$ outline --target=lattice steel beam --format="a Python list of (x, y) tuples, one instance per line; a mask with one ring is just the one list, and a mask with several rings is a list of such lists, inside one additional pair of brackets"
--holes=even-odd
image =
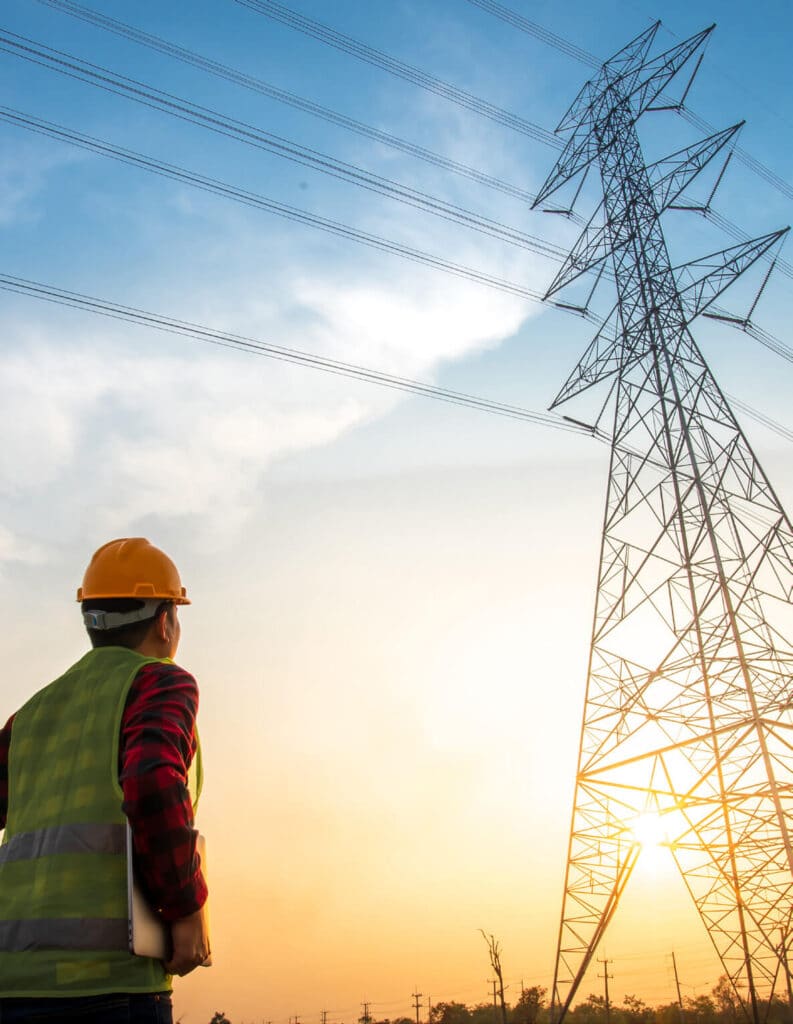
[(565, 1015), (642, 851), (639, 822), (650, 813), (662, 820), (675, 861), (748, 1018), (759, 1024), (760, 1000), (768, 999), (787, 969), (784, 947), (790, 930), (793, 889), (793, 715), (791, 711), (793, 656), (793, 528), (693, 338), (689, 325), (725, 288), (780, 241), (782, 230), (674, 269), (669, 257), (660, 217), (693, 178), (734, 138), (738, 125), (651, 166), (644, 161), (635, 123), (704, 45), (711, 28), (652, 58), (656, 24), (605, 63), (559, 123), (570, 139), (537, 198), (536, 206), (593, 164), (599, 168), (604, 200), (549, 289), (550, 294), (609, 261), (617, 295), (616, 306), (555, 400), (554, 406), (609, 378), (614, 390), (611, 460), (553, 993), (558, 1019)]

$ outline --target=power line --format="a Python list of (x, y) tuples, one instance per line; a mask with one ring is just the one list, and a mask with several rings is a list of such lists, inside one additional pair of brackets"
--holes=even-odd
[(440, 387), (366, 367), (224, 331), (157, 313), (14, 276), (0, 273), (0, 289), (169, 333), (220, 346), (240, 350), (405, 392), (551, 428), (579, 434), (592, 432), (556, 414), (540, 412)]
[[(219, 346), (235, 349), (291, 363), (440, 401), (568, 432), (590, 436), (600, 441), (607, 441), (607, 436), (597, 429), (564, 416), (532, 410), (398, 376), (357, 364), (353, 364), (231, 333), (149, 311), (0, 272), (0, 289), (60, 305)], [(730, 400), (747, 415), (789, 441), (793, 441), (793, 431), (731, 395)]]
[(188, 64), (214, 76), (228, 81), (304, 112), (379, 143), (513, 197), (530, 205), (534, 202), (535, 196), (516, 185), (454, 160), (414, 143), (357, 120), (306, 98), (279, 88), (263, 80), (190, 50), (168, 40), (67, 0), (38, 0), (43, 4), (99, 28)]
[[(594, 55), (539, 25), (523, 17), (516, 12), (495, 0), (466, 0), (471, 4), (484, 10), (517, 29), (532, 36), (591, 68), (596, 69), (600, 67), (602, 62)], [(734, 152), (737, 159), (759, 176), (763, 180), (789, 199), (793, 199), (793, 186), (786, 181), (743, 148), (736, 145)], [(716, 130), (712, 124), (683, 105), (676, 105), (677, 112), (691, 124), (707, 134), (713, 134)]]
[(262, 129), (112, 71), (14, 33), (0, 33), (0, 49), (15, 56), (188, 122), (359, 187), (524, 249), (561, 260), (566, 253), (561, 247), (396, 181), (381, 176)]
[[(597, 318), (587, 310), (571, 310), (562, 303), (545, 299), (541, 293), (519, 284), (405, 245), (395, 241), (310, 212), (193, 171), (76, 131), (65, 126), (7, 107), (0, 107), (0, 119), (8, 123), (76, 146), (202, 190), (271, 213), (444, 272), (535, 302), (544, 302), (596, 322)], [(763, 345), (793, 363), (793, 350), (767, 331), (751, 323), (737, 325)], [(726, 311), (714, 305), (713, 310), (721, 315)], [(550, 242), (546, 256), (554, 258)]]
[[(398, 182), (383, 177), (222, 114), (80, 59), (13, 33), (0, 34), (0, 48), (11, 54), (90, 85), (156, 109), (167, 114), (313, 169), (497, 239), (559, 261), (567, 254), (562, 248), (537, 236), (526, 233)], [(713, 214), (714, 223), (718, 217), (723, 225), (731, 225), (727, 219)], [(793, 277), (793, 268), (786, 264), (781, 269)], [(733, 226), (733, 236), (741, 230)]]
[[(535, 302), (543, 302), (564, 309), (564, 305), (544, 299), (542, 294), (519, 284), (442, 258), (391, 240), (277, 201), (231, 184), (111, 143), (7, 107), (0, 107), (0, 120), (124, 163), (213, 194), (338, 236), (431, 268)], [(789, 362), (793, 362), (793, 349), (767, 331), (753, 324), (743, 324), (742, 329), (753, 338)], [(597, 319), (588, 312), (577, 311), (576, 315), (592, 320)], [(720, 307), (713, 306), (714, 311), (723, 313)]]
[[(200, 69), (206, 72), (283, 103), (446, 170), (466, 177), (489, 188), (502, 192), (529, 204), (533, 203), (536, 196), (515, 185), (347, 116), (306, 98), (279, 88), (254, 76), (197, 53), (168, 40), (68, 0), (38, 0), (43, 4), (85, 22)], [(472, 4), (489, 12), (591, 67), (600, 66), (594, 55), (492, 0), (467, 0)], [(704, 215), (735, 237), (748, 237), (726, 218), (708, 208)], [(780, 268), (789, 276), (793, 276), (793, 266), (780, 260)]]
[(544, 128), (440, 79), (383, 51), (335, 30), (331, 26), (304, 16), (273, 0), (234, 0), (239, 4), (365, 62), (509, 128), (559, 150), (563, 144), (553, 133)]
[[(244, 85), (407, 152), (525, 200), (529, 195), (516, 187), (416, 146), (282, 90), (150, 34), (65, 0), (39, 0), (48, 5), (186, 61), (220, 76)], [(328, 26), (298, 14), (283, 5), (264, 0), (234, 0), (239, 4), (275, 20), (425, 88), (558, 149), (562, 144), (554, 134), (451, 85), (366, 44), (337, 32)], [(600, 67), (600, 61), (594, 55), (492, 0), (467, 0), (475, 5), (593, 68)], [(741, 147), (735, 146), (735, 157), (788, 198), (793, 198), (793, 187)], [(709, 134), (716, 131), (711, 124), (687, 108), (680, 107), (678, 112), (693, 125)]]
[[(136, 151), (116, 146), (111, 143), (7, 107), (0, 107), (0, 120), (150, 172), (158, 175), (282, 217), (437, 270), (531, 301), (540, 303), (544, 302), (542, 293), (512, 281), (443, 258), (401, 243), (272, 199), (262, 195)], [(590, 314), (586, 318), (595, 321), (595, 317)]]
[[(532, 290), (451, 262), (391, 241), (265, 198), (206, 177), (103, 142), (4, 107), (3, 118), (33, 130), (56, 136), (72, 143), (181, 181), (279, 214), (407, 258), (536, 301), (542, 301), (542, 296)], [(7, 38), (6, 41), (13, 48), (8, 51), (68, 74), (75, 72), (82, 82), (87, 74), (89, 83), (122, 95), (148, 105), (156, 104), (158, 109), (249, 143), (251, 126), (231, 120), (222, 123), (223, 116), (156, 90), (146, 92), (142, 84), (47, 47), (42, 51)], [(537, 237), (518, 232), (505, 239), (554, 259), (561, 259), (562, 249)], [(404, 191), (416, 199), (415, 206), (425, 202), (440, 204), (445, 210), (458, 216), (473, 218), (479, 216), (388, 180), (372, 175), (369, 179)], [(745, 330), (762, 343), (785, 358), (793, 359), (793, 352), (767, 331), (749, 324), (742, 324)], [(506, 226), (482, 217), (479, 223), (464, 223), (499, 237), (498, 231), (511, 232)], [(313, 162), (322, 163), (333, 159), (290, 143)], [(269, 145), (274, 142), (279, 151), (287, 141), (261, 132), (261, 139)], [(335, 162), (335, 168), (358, 175), (369, 174), (351, 165)], [(175, 111), (173, 99), (183, 106)], [(325, 172), (338, 176), (326, 167), (321, 167)], [(14, 36), (19, 41), (25, 37)], [(581, 311), (585, 317), (589, 311)]]
[(593, 69), (599, 68), (602, 62), (589, 52), (545, 28), (538, 23), (527, 19), (516, 12), (493, 0), (467, 0), (474, 6), (478, 7), (522, 31), (555, 48), (565, 54)]
[[(564, 305), (544, 298), (541, 293), (512, 281), (456, 263), (400, 243), (280, 202), (242, 188), (113, 144), (8, 107), (0, 107), (0, 119), (8, 123), (76, 146), (139, 168), (158, 175), (315, 228), (400, 257), (531, 301), (549, 304), (570, 312)], [(789, 362), (793, 362), (793, 349), (769, 332), (752, 323), (736, 324), (753, 338)], [(597, 318), (587, 310), (576, 310), (575, 314), (597, 323)], [(721, 315), (724, 311), (715, 305), (711, 308)]]

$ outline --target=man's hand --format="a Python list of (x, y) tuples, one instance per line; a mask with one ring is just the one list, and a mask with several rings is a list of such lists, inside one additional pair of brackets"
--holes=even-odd
[(171, 960), (165, 964), (166, 970), (169, 974), (181, 976), (187, 975), (206, 960), (210, 953), (205, 909), (203, 908), (191, 915), (171, 923), (171, 934), (173, 950)]

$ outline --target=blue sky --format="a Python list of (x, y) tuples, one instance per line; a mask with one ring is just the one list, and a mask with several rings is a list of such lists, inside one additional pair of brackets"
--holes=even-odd
[[(417, 981), (436, 998), (480, 998), (462, 991), (485, 967), (478, 926), (503, 936), (515, 973), (548, 981), (585, 667), (607, 452), (594, 442), (116, 323), (4, 293), (0, 307), (0, 405), (7, 439), (0, 452), (0, 599), (7, 624), (7, 680), (0, 688), (8, 712), (82, 649), (83, 638), (70, 600), (91, 550), (112, 535), (146, 534), (174, 554), (197, 601), (185, 614), (184, 662), (200, 676), (208, 779), (205, 811), (218, 855), (216, 925), (228, 951), (216, 972), (182, 991), (193, 1016), (234, 987), (237, 1014), (255, 1014), (257, 990), (231, 970), (247, 920), (233, 881), (252, 869), (232, 812), (253, 805), (262, 824), (254, 900), (284, 941), (263, 963), (273, 1019), (360, 997), (361, 971), (326, 965), (334, 937), (344, 933), (368, 972), (371, 998), (399, 996)], [(0, 124), (0, 264), (4, 272), (536, 409), (547, 407), (594, 331), (579, 320)], [(551, 281), (557, 264), (0, 53), (1, 103), (537, 289)], [(534, 192), (554, 163), (555, 152), (227, 1), (115, 3), (101, 11)], [(599, 5), (515, 2), (515, 10), (604, 59), (661, 14), (661, 48), (717, 20), (689, 105), (718, 129), (746, 117), (740, 144), (786, 181), (793, 181), (788, 3), (668, 2), (660, 12), (644, 0)], [(566, 246), (576, 239), (575, 225), (124, 41), (32, 0), (5, 0), (2, 26)], [(297, 9), (552, 130), (590, 71), (461, 0), (326, 4), (301, 0)], [(702, 321), (695, 333), (726, 390), (789, 425), (789, 365), (738, 332)], [(790, 222), (791, 202), (733, 160), (715, 207), (752, 235)], [(728, 245), (732, 240), (690, 215), (667, 214), (670, 249), (682, 261)], [(748, 434), (789, 508), (793, 499), (789, 443), (749, 422)], [(762, 301), (757, 321), (790, 344), (790, 279), (777, 274)], [(668, 113), (641, 125), (647, 151), (656, 157), (695, 140), (694, 130)], [(664, 934), (643, 963), (646, 996), (665, 999)], [(420, 939), (404, 933), (411, 913), (428, 922)], [(316, 981), (308, 988), (293, 967), (300, 955)], [(597, 193), (588, 186), (581, 207), (588, 216)], [(368, 942), (373, 918), (388, 941)], [(39, 643), (43, 620), (53, 642)]]

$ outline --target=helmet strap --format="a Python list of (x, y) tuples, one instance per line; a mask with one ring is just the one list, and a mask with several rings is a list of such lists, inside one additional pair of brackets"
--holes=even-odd
[(126, 612), (118, 612), (98, 610), (88, 610), (83, 612), (84, 623), (88, 629), (97, 630), (109, 630), (118, 628), (138, 622), (153, 618), (157, 610), (164, 602), (161, 598), (144, 600), (142, 608)]

